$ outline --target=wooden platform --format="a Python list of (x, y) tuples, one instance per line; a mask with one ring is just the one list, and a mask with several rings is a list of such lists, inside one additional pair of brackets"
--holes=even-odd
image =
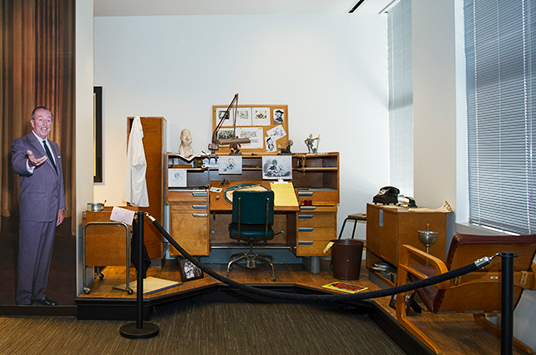
[[(500, 339), (475, 323), (470, 315), (433, 315), (426, 311), (421, 314), (411, 314), (412, 321), (443, 349), (444, 354), (467, 354), (500, 353)], [(271, 282), (271, 273), (267, 265), (260, 265), (255, 269), (248, 269), (243, 265), (239, 265), (231, 270), (231, 279), (241, 283), (256, 285), (266, 288), (297, 293), (320, 292), (335, 292), (321, 287), (336, 280), (350, 284), (367, 286), (371, 290), (376, 290), (380, 287), (369, 280), (368, 270), (362, 265), (360, 280), (344, 281), (334, 279), (328, 264), (322, 263), (320, 273), (313, 274), (302, 265), (297, 264), (289, 265), (276, 264), (276, 282)], [(102, 270), (104, 279), (96, 278), (90, 286), (90, 294), (80, 294), (76, 300), (78, 319), (134, 319), (135, 311), (136, 294), (129, 294), (113, 287), (125, 283), (125, 267), (109, 267)], [(218, 297), (237, 291), (205, 274), (204, 278), (185, 282), (180, 286), (144, 296), (144, 317), (149, 320), (153, 307), (202, 294), (213, 293)], [(365, 302), (379, 309), (380, 318), (385, 317), (390, 319), (378, 320), (386, 329), (386, 333), (394, 331), (394, 336), (399, 338), (397, 342), (410, 343), (416, 339), (397, 324), (394, 310), (388, 307), (390, 296)], [(168, 280), (181, 281), (177, 261), (167, 259), (162, 268), (149, 268), (147, 275)], [(209, 264), (208, 267), (225, 276), (226, 264)], [(131, 268), (131, 281), (135, 280), (135, 269)], [(514, 347), (514, 354), (524, 354), (524, 353)], [(426, 353), (427, 348), (418, 352)]]

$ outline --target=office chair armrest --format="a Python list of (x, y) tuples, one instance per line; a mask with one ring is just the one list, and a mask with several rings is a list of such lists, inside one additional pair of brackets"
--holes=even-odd
[[(409, 263), (413, 255), (428, 261), (435, 267), (436, 275), (445, 273), (449, 271), (444, 262), (440, 259), (410, 245), (405, 244), (400, 247), (398, 265), (398, 275), (397, 284), (400, 285), (405, 284), (407, 280), (407, 273), (411, 273), (421, 279), (426, 279), (428, 276), (410, 266)], [(437, 285), (438, 288), (444, 288), (448, 286), (449, 282), (445, 282)]]

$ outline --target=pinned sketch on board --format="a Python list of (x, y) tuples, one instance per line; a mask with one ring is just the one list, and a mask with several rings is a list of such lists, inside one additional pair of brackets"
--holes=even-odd
[(255, 126), (269, 126), (271, 122), (270, 115), (270, 109), (269, 107), (265, 107), (261, 108), (257, 107), (252, 109), (253, 113), (252, 120), (252, 125)]

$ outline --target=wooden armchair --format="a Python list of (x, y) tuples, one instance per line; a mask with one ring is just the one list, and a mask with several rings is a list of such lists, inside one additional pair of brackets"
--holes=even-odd
[[(441, 260), (418, 249), (408, 245), (402, 245), (399, 254), (398, 277), (398, 285), (437, 275), (469, 264), (480, 258), (503, 252), (511, 252), (520, 256), (514, 259), (514, 307), (518, 304), (524, 289), (536, 289), (536, 265), (533, 261), (536, 251), (536, 234), (519, 236), (486, 236), (457, 234), (452, 240), (445, 263)], [(473, 313), (474, 321), (500, 337), (501, 332), (499, 327), (487, 320), (485, 314), (500, 312), (501, 308), (501, 258), (497, 257), (486, 267), (466, 275), (435, 285), (415, 290), (424, 304), (432, 313)], [(437, 354), (441, 353), (439, 347), (434, 343), (407, 318), (405, 303), (405, 294), (397, 294), (396, 314), (398, 322), (433, 351)], [(528, 353), (532, 353), (532, 349), (514, 337), (514, 345)], [(431, 266), (421, 266), (427, 262)]]

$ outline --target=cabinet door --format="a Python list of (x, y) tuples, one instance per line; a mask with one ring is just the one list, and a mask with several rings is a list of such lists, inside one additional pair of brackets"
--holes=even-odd
[(367, 217), (366, 232), (367, 250), (379, 256), (380, 255), (381, 241), (380, 213), (380, 209), (375, 207), (371, 205), (367, 205)]
[(393, 265), (397, 265), (398, 255), (398, 217), (396, 212), (386, 211), (388, 210), (382, 210), (383, 214), (383, 224), (381, 236), (380, 256)]
[[(205, 210), (198, 212), (183, 212), (171, 213), (171, 226), (172, 236), (189, 254), (199, 256), (205, 256), (209, 255), (209, 240), (208, 215)], [(180, 255), (174, 247), (170, 247), (170, 255)]]

